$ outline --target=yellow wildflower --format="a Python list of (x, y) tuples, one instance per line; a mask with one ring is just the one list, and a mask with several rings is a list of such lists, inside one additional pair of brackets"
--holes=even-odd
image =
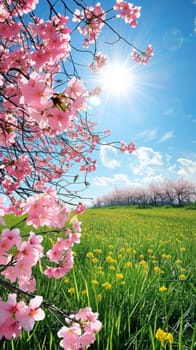
[(114, 271), (115, 269), (116, 268), (112, 265), (111, 264), (108, 268), (109, 270)]
[(94, 256), (93, 252), (88, 252), (86, 255), (87, 258), (94, 258)]
[(183, 273), (187, 270), (184, 268), (182, 268), (180, 269), (181, 273)]
[(154, 272), (156, 273), (160, 273), (161, 271), (160, 267), (156, 266), (154, 268)]
[(182, 262), (182, 260), (178, 259), (174, 262), (178, 265), (180, 265)]
[(128, 262), (124, 264), (124, 268), (128, 268), (132, 266), (132, 264), (129, 260)]
[(180, 250), (181, 252), (185, 252), (186, 250), (186, 248), (185, 247), (181, 247)]
[(125, 248), (123, 246), (121, 249), (120, 247), (120, 252), (123, 253), (125, 252)]
[(98, 259), (97, 258), (93, 258), (92, 261), (95, 265), (98, 261)]
[(183, 274), (180, 274), (179, 276), (179, 280), (182, 281), (186, 280), (187, 277)]
[(99, 282), (97, 280), (93, 280), (90, 282), (94, 285), (99, 285)]
[(155, 335), (156, 339), (160, 341), (161, 342), (161, 346), (164, 347), (167, 340), (171, 345), (173, 343), (174, 339), (173, 340), (173, 335), (170, 333), (164, 331), (160, 328), (159, 328), (156, 333)]
[(112, 263), (114, 259), (110, 256), (110, 255), (106, 257), (106, 262), (111, 263)]
[(167, 287), (163, 286), (162, 285), (159, 289), (160, 292), (165, 292), (169, 289)]
[(116, 273), (116, 278), (119, 279), (123, 279), (124, 278), (123, 274), (119, 273), (117, 275)]
[(107, 280), (106, 282), (101, 285), (106, 289), (108, 289), (108, 290), (112, 288), (112, 286)]
[(172, 259), (171, 258), (172, 256), (168, 254), (162, 254), (162, 258), (166, 260)]
[(102, 254), (102, 250), (100, 249), (95, 249), (92, 251), (98, 254)]
[(75, 289), (72, 287), (68, 289), (68, 293), (71, 294), (75, 294)]

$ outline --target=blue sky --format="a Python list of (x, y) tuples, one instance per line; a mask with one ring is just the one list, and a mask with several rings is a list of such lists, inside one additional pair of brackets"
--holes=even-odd
[[(155, 54), (151, 61), (146, 65), (139, 65), (133, 62), (130, 55), (131, 48), (122, 41), (112, 44), (105, 43), (117, 40), (105, 26), (97, 42), (97, 50), (105, 53), (108, 57), (108, 67), (113, 67), (117, 61), (122, 70), (126, 66), (128, 78), (128, 86), (124, 83), (125, 88), (120, 90), (112, 91), (111, 86), (106, 85), (106, 78), (100, 75), (91, 75), (81, 70), (81, 78), (91, 87), (101, 84), (103, 91), (99, 103), (91, 106), (93, 115), (98, 124), (98, 130), (107, 129), (112, 129), (112, 135), (107, 141), (134, 141), (137, 147), (136, 151), (130, 155), (120, 153), (108, 146), (103, 147), (92, 156), (98, 160), (97, 172), (89, 174), (88, 179), (91, 185), (86, 191), (82, 193), (85, 197), (97, 198), (99, 196), (121, 187), (146, 186), (150, 183), (158, 183), (167, 178), (175, 179), (181, 177), (188, 180), (196, 182), (196, 30), (196, 0), (137, 0), (132, 3), (142, 7), (141, 16), (138, 20), (138, 25), (134, 30), (121, 19), (111, 21), (110, 24), (124, 37), (140, 49), (145, 49), (148, 44), (152, 44)], [(112, 8), (114, 1), (110, 0), (100, 1), (104, 9)], [(75, 44), (79, 49), (78, 31), (71, 34)], [(123, 82), (113, 80), (113, 86), (119, 86)], [(78, 52), (73, 53), (75, 60), (79, 61)], [(87, 56), (83, 55), (86, 64), (90, 63)], [(67, 5), (72, 6), (72, 1), (66, 1)], [(87, 5), (93, 2), (88, 0)], [(113, 79), (116, 73), (113, 71)]]
[[(111, 40), (108, 31), (103, 32), (98, 42), (98, 48), (107, 54), (110, 66), (118, 61), (123, 65), (128, 66), (130, 77), (129, 85), (124, 93), (115, 94), (103, 85), (103, 91), (100, 104), (96, 108), (98, 125), (100, 129), (105, 128), (112, 128), (112, 135), (109, 140), (116, 140), (134, 141), (138, 149), (130, 155), (120, 154), (110, 147), (102, 147), (97, 154), (98, 165), (96, 173), (90, 174), (89, 178), (91, 185), (85, 193), (88, 196), (95, 198), (116, 188), (136, 185), (145, 186), (152, 182), (158, 183), (167, 178), (175, 179), (181, 177), (188, 180), (196, 182), (196, 35), (196, 1), (190, 0), (150, 0), (146, 1), (142, 0), (133, 3), (142, 6), (141, 16), (138, 20), (138, 27), (133, 29), (123, 23), (120, 19), (112, 23), (118, 30), (136, 46), (143, 49), (150, 43), (154, 46), (155, 55), (147, 65), (138, 65), (132, 62), (130, 55), (130, 48), (122, 42), (115, 45), (107, 45), (103, 42)], [(109, 1), (102, 1), (102, 5), (108, 5)]]

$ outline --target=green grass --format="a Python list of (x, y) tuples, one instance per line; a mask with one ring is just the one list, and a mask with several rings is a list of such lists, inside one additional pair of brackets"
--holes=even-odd
[[(196, 214), (194, 210), (187, 210), (183, 208), (156, 208), (152, 209), (112, 208), (103, 209), (89, 209), (78, 218), (82, 221), (82, 235), (81, 244), (75, 247), (75, 262), (74, 269), (64, 278), (60, 280), (49, 280), (43, 275), (39, 277), (37, 294), (43, 294), (45, 299), (66, 310), (76, 310), (87, 305), (91, 306), (93, 310), (99, 312), (99, 318), (104, 326), (97, 336), (97, 342), (89, 349), (104, 350), (152, 350), (157, 350), (161, 349), (159, 341), (154, 337), (158, 327), (173, 334), (174, 340), (172, 345), (166, 344), (165, 349), (192, 350), (196, 349), (195, 308), (196, 310), (195, 293), (196, 289), (195, 282), (195, 258)], [(59, 349), (59, 340), (55, 334), (60, 327), (57, 319), (49, 312), (45, 320), (37, 324), (31, 333), (24, 332), (19, 339), (6, 342), (0, 347), (5, 350), (27, 349), (54, 350)], [(49, 249), (51, 236), (45, 235), (45, 244)], [(8, 225), (13, 226), (13, 217), (8, 217)], [(21, 230), (26, 234), (30, 229), (22, 225)], [(163, 285), (168, 289), (164, 293), (159, 290)]]

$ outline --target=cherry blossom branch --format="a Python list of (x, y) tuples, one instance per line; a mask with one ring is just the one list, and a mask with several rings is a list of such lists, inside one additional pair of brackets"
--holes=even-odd
[[(35, 294), (24, 291), (14, 285), (10, 283), (5, 280), (2, 280), (0, 277), (0, 285), (10, 291), (10, 292), (17, 293), (17, 295), (22, 295), (26, 296), (30, 298), (35, 298), (36, 296)], [(49, 302), (45, 300), (43, 300), (41, 304), (49, 310), (59, 314), (60, 315), (66, 318), (69, 318), (69, 314), (66, 312), (65, 312)]]

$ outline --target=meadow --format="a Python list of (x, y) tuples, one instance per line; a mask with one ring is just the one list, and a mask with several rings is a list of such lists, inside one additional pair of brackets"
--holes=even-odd
[[(93, 310), (98, 312), (103, 325), (102, 329), (97, 336), (97, 341), (88, 349), (101, 350), (154, 350), (165, 349), (192, 350), (196, 349), (196, 301), (195, 297), (196, 287), (195, 261), (196, 251), (195, 245), (196, 231), (196, 211), (183, 208), (167, 208), (137, 209), (127, 207), (122, 208), (111, 208), (89, 209), (78, 218), (82, 221), (82, 234), (81, 243), (75, 248), (75, 262), (74, 269), (61, 280), (48, 280), (44, 275), (39, 279), (37, 293), (43, 294), (45, 299), (65, 310), (76, 310), (87, 305), (91, 306)], [(53, 313), (48, 313), (44, 321), (37, 323), (32, 332), (24, 332), (19, 339), (5, 342), (0, 347), (5, 350), (27, 349), (34, 350), (55, 350), (60, 349), (56, 333), (59, 328), (59, 322)], [(50, 247), (52, 237), (45, 235), (45, 245)], [(8, 225), (13, 225), (13, 219), (8, 218)], [(24, 235), (28, 229), (23, 225)], [(40, 271), (44, 267), (40, 266)]]

